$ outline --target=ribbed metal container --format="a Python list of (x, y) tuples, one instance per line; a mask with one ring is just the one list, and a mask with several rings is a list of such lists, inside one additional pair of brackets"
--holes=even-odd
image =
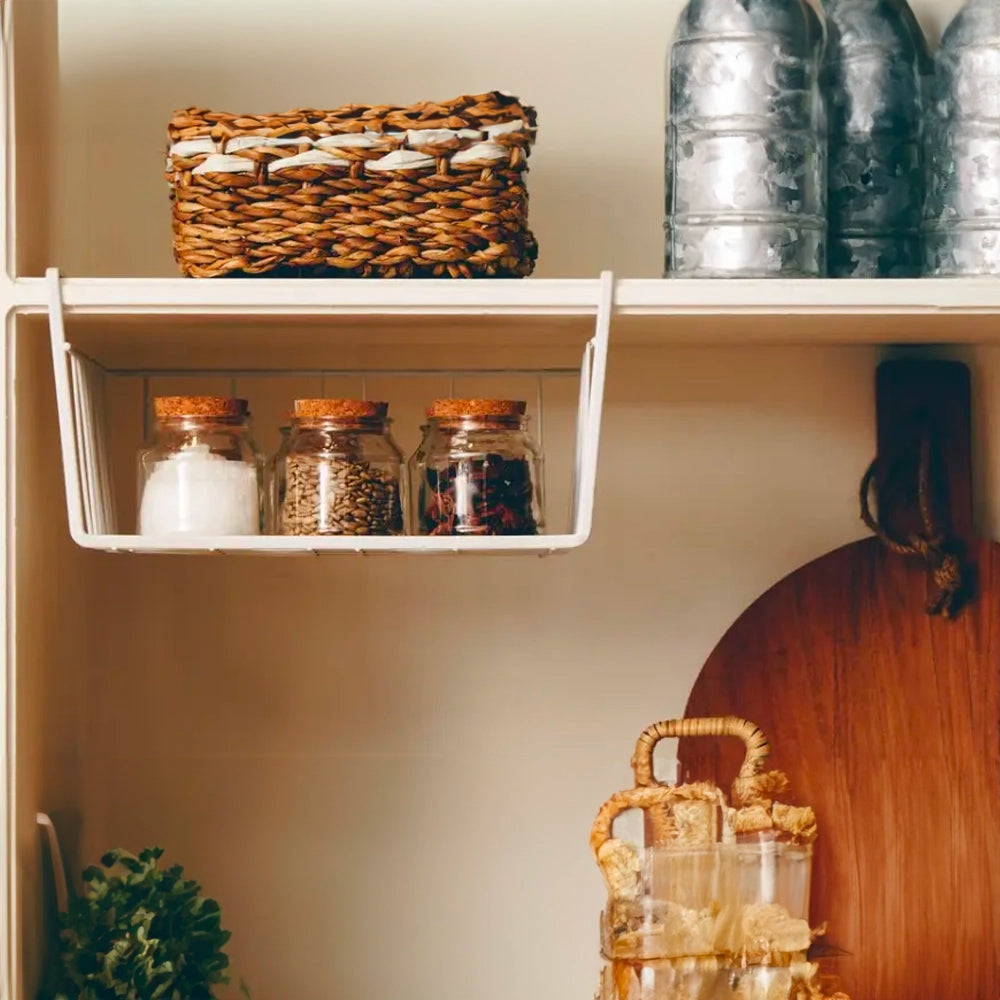
[(829, 161), (828, 198), (829, 242), (829, 274), (834, 277), (878, 278), (919, 276), (923, 267), (922, 227), (925, 186), (923, 160), (923, 87), (932, 67), (924, 36), (905, 0), (822, 0), (828, 32), (826, 51), (820, 79), (828, 113)]
[(824, 38), (821, 21), (806, 0), (690, 0), (680, 19), (669, 58), (670, 108), (667, 131), (667, 185), (666, 270), (669, 275), (687, 277), (810, 277), (824, 275), (826, 241), (825, 128), (817, 79)]
[(1000, 4), (995, 0), (970, 0), (946, 30), (937, 58), (928, 126), (928, 150), (929, 168), (925, 234), (926, 273), (934, 276), (1000, 274)]

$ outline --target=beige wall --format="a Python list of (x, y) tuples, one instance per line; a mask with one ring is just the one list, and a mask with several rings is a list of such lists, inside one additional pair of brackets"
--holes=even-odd
[[(87, 803), (83, 850), (92, 857), (111, 844), (164, 843), (221, 900), (231, 929), (233, 962), (259, 996), (355, 993), (433, 998), (543, 996), (564, 1000), (591, 995), (597, 964), (596, 919), (603, 891), (585, 840), (594, 811), (607, 794), (628, 782), (631, 742), (645, 723), (680, 712), (698, 667), (736, 614), (770, 583), (802, 563), (862, 533), (855, 509), (856, 483), (872, 452), (871, 348), (622, 350), (613, 356), (594, 539), (580, 552), (557, 558), (260, 558), (88, 557), (86, 609), (91, 622), (86, 668)], [(999, 354), (972, 356), (980, 393), (982, 498), (999, 497), (995, 467)], [(557, 407), (546, 417), (556, 439), (571, 410)], [(114, 409), (125, 420), (131, 389), (122, 385)], [(985, 521), (996, 532), (995, 508), (983, 505)]]
[[(114, 275), (172, 274), (167, 193), (162, 172), (166, 125), (173, 108), (194, 105), (236, 111), (269, 111), (301, 106), (335, 107), (345, 103), (405, 103), (497, 88), (513, 91), (538, 108), (540, 129), (530, 175), (532, 223), (541, 243), (540, 276), (583, 276), (609, 267), (628, 277), (656, 277), (662, 272), (662, 174), (664, 59), (679, 0), (506, 0), (502, 5), (454, 0), (382, 0), (377, 6), (342, 0), (60, 0), (61, 72), (59, 263), (68, 273)], [(953, 0), (915, 4), (932, 34), (958, 4)]]
[[(356, 993), (442, 997), (583, 996), (594, 989), (601, 882), (587, 849), (588, 826), (601, 800), (626, 782), (632, 741), (646, 722), (680, 711), (698, 666), (740, 608), (785, 571), (859, 533), (851, 499), (871, 449), (871, 350), (633, 350), (613, 358), (595, 537), (581, 552), (558, 558), (419, 559), (93, 558), (88, 605), (103, 624), (89, 663), (88, 767), (98, 775), (84, 831), (87, 849), (160, 840), (219, 896), (234, 932), (233, 957), (259, 996)], [(546, 413), (552, 439), (572, 416), (569, 404)]]
[[(26, 722), (48, 711), (42, 681), (76, 692), (66, 726), (80, 726), (83, 764), (61, 752), (66, 729), (47, 731), (45, 755), (22, 760), (36, 790), (23, 809), (83, 792), (82, 854), (90, 861), (107, 847), (161, 843), (222, 902), (236, 968), (260, 999), (314, 995), (496, 1000), (517, 996), (577, 1000), (595, 988), (601, 883), (585, 842), (599, 802), (627, 781), (631, 742), (646, 722), (680, 712), (701, 663), (733, 618), (765, 587), (803, 562), (859, 535), (855, 485), (874, 448), (871, 387), (877, 351), (867, 348), (662, 348), (613, 350), (593, 542), (562, 558), (149, 558), (73, 553), (65, 543), (37, 533), (24, 552), (68, 573), (65, 589), (47, 597), (33, 564), (24, 562), (19, 620), (33, 623), (18, 651)], [(52, 259), (73, 274), (171, 274), (166, 193), (161, 176), (164, 125), (173, 106), (191, 103), (248, 110), (443, 96), (499, 85), (539, 105), (542, 130), (530, 180), (544, 276), (588, 275), (607, 265), (628, 276), (654, 276), (660, 269), (662, 58), (677, 3), (655, 0), (608, 4), (513, 0), (502, 6), (434, 0), (372, 4), (325, 0), (62, 0), (58, 210)], [(980, 522), (997, 531), (996, 410), (986, 390), (1000, 387), (1000, 355), (973, 354), (981, 400)], [(18, 473), (25, 503), (65, 533), (51, 427)], [(135, 387), (122, 383), (113, 391), (118, 483), (129, 491), (138, 425)], [(48, 366), (37, 356), (25, 370), (19, 410), (44, 424), (51, 405)], [(547, 441), (556, 468), (571, 427), (572, 403), (556, 395), (546, 411)], [(394, 387), (394, 401), (413, 414), (428, 386)], [(275, 414), (286, 387), (270, 386), (264, 410)], [(54, 639), (66, 607), (75, 630)]]

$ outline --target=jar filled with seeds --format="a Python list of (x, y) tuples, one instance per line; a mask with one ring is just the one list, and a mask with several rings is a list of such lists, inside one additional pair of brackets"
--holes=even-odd
[(426, 535), (536, 535), (543, 531), (543, 460), (541, 451), (528, 433), (525, 402), (512, 400), (437, 399), (428, 412), (423, 443), (409, 461), (412, 507), (412, 526), (415, 533)]
[(242, 398), (178, 396), (154, 399), (155, 430), (152, 445), (139, 454), (139, 533), (143, 535), (259, 535), (263, 512), (263, 459), (250, 434), (248, 402)]
[(275, 532), (285, 535), (395, 535), (403, 532), (400, 477), (403, 456), (389, 434), (388, 404), (359, 400), (311, 399), (296, 401), (287, 447), (275, 457), (272, 492), (276, 508)]

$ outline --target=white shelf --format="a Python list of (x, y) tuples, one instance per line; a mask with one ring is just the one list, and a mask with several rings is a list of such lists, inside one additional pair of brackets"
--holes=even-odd
[[(80, 348), (102, 354), (114, 365), (148, 367), (162, 355), (161, 335), (170, 337), (173, 353), (217, 355), (228, 338), (238, 338), (245, 355), (269, 355), (268, 346), (304, 353), (310, 340), (347, 345), (507, 344), (560, 347), (588, 338), (599, 279), (454, 280), (231, 280), (71, 278), (63, 280), (64, 311), (79, 332)], [(616, 282), (612, 337), (615, 345), (837, 343), (1000, 343), (1000, 279), (931, 279), (888, 281), (620, 279)], [(10, 306), (21, 314), (47, 311), (45, 279), (24, 277), (10, 284)], [(287, 340), (275, 340), (276, 320), (282, 320)]]
[(390, 537), (361, 536), (355, 537), (215, 536), (189, 538), (82, 533), (74, 538), (81, 547), (117, 553), (146, 554), (207, 554), (317, 555), (343, 553), (370, 555), (382, 554), (457, 555), (552, 555), (579, 547), (588, 540), (590, 531), (577, 533), (530, 536), (453, 537), (396, 536)]
[(696, 314), (701, 315), (776, 315), (788, 312), (797, 315), (835, 314), (840, 316), (889, 314), (924, 315), (943, 313), (1000, 315), (1000, 279), (920, 279), (878, 280), (810, 279), (794, 280), (765, 279), (747, 280), (623, 279), (617, 282), (616, 313), (627, 316)]
[[(66, 313), (108, 315), (190, 314), (343, 316), (386, 315), (436, 316), (449, 315), (471, 316), (514, 315), (592, 316), (600, 279), (484, 279), (462, 280), (423, 279), (403, 280), (375, 279), (231, 279), (201, 280), (182, 278), (63, 278), (63, 296)], [(17, 302), (22, 306), (43, 310), (48, 306), (45, 278), (20, 278), (15, 281)]]
[(1000, 279), (810, 280), (656, 280), (628, 279), (617, 282), (614, 343), (650, 344), (665, 343), (804, 344), (981, 343), (1000, 342)]
[[(609, 273), (598, 279), (504, 281), (345, 281), (136, 279), (61, 279), (52, 271), (47, 278), (14, 281), (15, 312), (48, 313), (51, 328), (71, 533), (81, 546), (112, 551), (309, 553), (338, 552), (513, 552), (542, 554), (575, 548), (588, 539), (591, 528), (606, 356), (612, 336), (618, 344), (1000, 342), (1000, 281), (709, 281), (614, 279)], [(110, 494), (101, 412), (104, 377), (110, 374), (325, 372), (351, 369), (421, 371), (422, 354), (430, 345), (455, 345), (467, 368), (512, 373), (508, 358), (528, 359), (517, 372), (566, 371), (566, 346), (573, 344), (581, 386), (575, 466), (573, 526), (568, 533), (537, 538), (221, 538), (199, 539), (148, 538), (118, 534)], [(379, 365), (363, 368), (362, 360), (375, 357)]]
[[(116, 512), (105, 399), (107, 380), (115, 375), (148, 376), (170, 373), (289, 374), (291, 358), (304, 348), (311, 374), (344, 373), (345, 351), (323, 322), (294, 327), (306, 340), (298, 344), (267, 326), (250, 333), (244, 324), (229, 328), (221, 343), (216, 322), (203, 330), (177, 326), (176, 306), (160, 287), (156, 300), (143, 300), (152, 312), (136, 327), (115, 325), (104, 312), (76, 317), (71, 295), (74, 285), (51, 270), (44, 282), (45, 311), (49, 322), (68, 519), (72, 539), (83, 548), (135, 553), (234, 553), (285, 554), (360, 553), (459, 554), (463, 553), (544, 555), (578, 548), (591, 534), (614, 280), (610, 273), (530, 302), (531, 294), (518, 300), (520, 309), (554, 308), (552, 299), (562, 297), (560, 309), (585, 309), (578, 317), (590, 334), (582, 338), (572, 369), (535, 367), (516, 370), (539, 376), (570, 372), (579, 379), (570, 530), (564, 533), (538, 536), (445, 537), (406, 536), (302, 537), (255, 536), (161, 537), (120, 534)], [(504, 283), (475, 282), (470, 284), (495, 286), (477, 296), (464, 289), (451, 298), (430, 285), (462, 289), (459, 283), (430, 282), (407, 298), (416, 283), (377, 282), (374, 288), (413, 304), (419, 299), (427, 309), (447, 307), (466, 310), (466, 340), (484, 340), (473, 318), (483, 308), (503, 310), (495, 285)], [(340, 307), (373, 309), (370, 283), (342, 282), (353, 290), (345, 299), (330, 300), (331, 282), (322, 296), (314, 289), (297, 296), (296, 303), (308, 319)], [(310, 283), (274, 282), (287, 287), (251, 298), (251, 309), (273, 309)], [(247, 306), (246, 299), (195, 303), (191, 307), (231, 317)], [(135, 322), (135, 302), (150, 283), (136, 282), (119, 304)], [(113, 309), (107, 291), (120, 287), (110, 281), (94, 300), (97, 310)], [(261, 351), (278, 361), (270, 369), (248, 367), (248, 353), (260, 363)], [(502, 369), (469, 365), (490, 375), (515, 371), (505, 364)], [(181, 281), (177, 285), (203, 294), (205, 283)], [(398, 371), (422, 374), (422, 368), (407, 369), (395, 364)], [(96, 292), (96, 284), (75, 285)], [(369, 299), (359, 295), (367, 283)], [(157, 357), (170, 364), (155, 366)], [(220, 282), (226, 287), (244, 282)], [(486, 341), (494, 357), (497, 348)]]
[[(311, 280), (71, 279), (62, 280), (63, 310), (74, 347), (110, 370), (292, 368), (360, 367), (371, 362), (373, 348), (392, 347), (398, 350), (377, 353), (381, 366), (411, 367), (427, 346), (461, 348), (460, 364), (477, 351), (496, 354), (498, 347), (532, 348), (536, 354), (527, 359), (535, 368), (564, 364), (568, 347), (577, 361), (580, 348), (593, 336), (595, 307), (601, 292), (601, 279), (461, 281)], [(17, 279), (12, 288), (14, 307), (18, 313), (43, 314), (49, 310), (45, 279)]]

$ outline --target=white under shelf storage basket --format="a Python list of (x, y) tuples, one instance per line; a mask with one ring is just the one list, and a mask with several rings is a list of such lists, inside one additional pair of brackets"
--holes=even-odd
[[(69, 526), (73, 540), (84, 548), (133, 553), (517, 553), (543, 555), (582, 546), (591, 531), (614, 280), (610, 273), (588, 282), (221, 281), (208, 283), (179, 280), (120, 282), (112, 289), (67, 282), (53, 269), (45, 278)], [(548, 463), (548, 528), (546, 534), (515, 536), (163, 536), (134, 534), (135, 456), (147, 429), (152, 395), (243, 395), (265, 400), (261, 428), (275, 432), (294, 395), (348, 395), (383, 399), (396, 392), (407, 402), (397, 422), (400, 432), (414, 433), (421, 423), (424, 385), (461, 395), (489, 395), (512, 387), (527, 402)], [(397, 329), (393, 346), (379, 343), (380, 322)], [(233, 284), (247, 289), (246, 300), (233, 298)], [(512, 344), (504, 342), (503, 329), (519, 331)], [(438, 359), (445, 350), (447, 364), (425, 364), (423, 358)], [(544, 415), (554, 407), (562, 418), (561, 423)], [(179, 289), (181, 301), (171, 301), (170, 289)], [(549, 435), (556, 435), (558, 447), (549, 448)], [(200, 327), (192, 334), (192, 315)]]

